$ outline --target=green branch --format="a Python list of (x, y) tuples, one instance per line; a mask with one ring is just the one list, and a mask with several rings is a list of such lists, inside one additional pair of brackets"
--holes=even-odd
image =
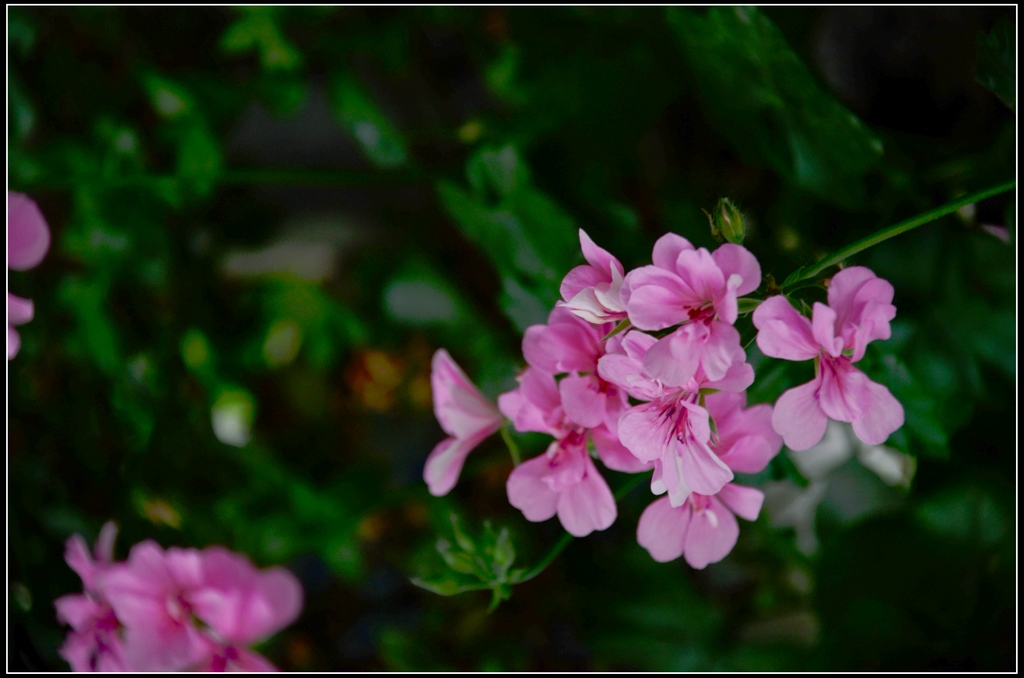
[(821, 260), (814, 265), (802, 267), (789, 276), (781, 286), (787, 292), (796, 283), (812, 278), (828, 268), (835, 265), (856, 254), (895, 236), (929, 223), (958, 210), (962, 207), (1014, 189), (1017, 183), (1013, 180), (981, 191), (976, 192), (912, 218), (881, 230), (844, 248), (838, 252)]
[(509, 451), (515, 467), (521, 463), (521, 456), (517, 445), (513, 439), (506, 424), (500, 428), (502, 437)]

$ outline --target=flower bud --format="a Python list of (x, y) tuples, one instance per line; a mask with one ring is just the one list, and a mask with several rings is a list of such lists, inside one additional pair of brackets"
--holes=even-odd
[(742, 214), (736, 206), (727, 198), (721, 198), (716, 206), (712, 215), (712, 230), (720, 232), (728, 242), (739, 244), (743, 241), (745, 234), (744, 219)]

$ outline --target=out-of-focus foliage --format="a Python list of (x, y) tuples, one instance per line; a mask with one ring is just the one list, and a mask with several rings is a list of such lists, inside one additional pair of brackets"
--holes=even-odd
[[(626, 493), (611, 529), (571, 543), (546, 570), (522, 583), (563, 535), (557, 523), (529, 524), (506, 502), (505, 481), (513, 465), (496, 436), (471, 454), (455, 492), (431, 498), (420, 476), (426, 455), (443, 436), (430, 411), (429, 356), (444, 345), (490, 398), (515, 385), (522, 329), (546, 318), (563, 275), (579, 262), (578, 227), (632, 268), (648, 262), (654, 239), (671, 230), (704, 247), (713, 243), (705, 211), (727, 196), (744, 215), (745, 242), (774, 281), (878, 229), (1011, 178), (1015, 172), (1015, 38), (1012, 8), (214, 8), (12, 7), (8, 13), (8, 188), (32, 195), (50, 222), (55, 244), (39, 268), (9, 274), (10, 291), (35, 301), (36, 318), (20, 328), (22, 351), (8, 366), (8, 654), (11, 668), (59, 671), (62, 635), (51, 600), (80, 586), (62, 559), (64, 539), (77, 531), (91, 542), (108, 518), (121, 525), (121, 547), (150, 537), (167, 546), (225, 544), (264, 565), (285, 564), (301, 577), (308, 602), (300, 620), (261, 648), (280, 668), (299, 670), (1008, 670), (1015, 654), (1015, 250), (991, 233), (1016, 234), (1015, 193), (999, 195), (854, 257), (895, 285), (893, 338), (873, 344), (861, 366), (903, 402), (907, 424), (887, 442), (902, 465), (895, 476), (873, 470), (868, 451), (851, 449), (822, 471), (785, 452), (751, 482), (767, 489), (766, 509), (725, 560), (698, 573), (681, 562), (656, 564), (635, 541), (636, 521), (650, 499), (643, 486)], [(747, 353), (759, 376), (749, 400), (766, 403), (810, 377), (810, 366), (767, 359), (751, 343)], [(825, 296), (816, 279), (796, 294), (808, 304)], [(524, 456), (542, 451), (541, 437), (520, 436)], [(745, 342), (754, 338), (748, 315), (738, 323)], [(624, 489), (630, 479), (609, 471), (609, 485)]]

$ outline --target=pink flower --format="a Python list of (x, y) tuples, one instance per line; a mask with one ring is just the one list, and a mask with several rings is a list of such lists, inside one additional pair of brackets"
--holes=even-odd
[(715, 496), (692, 493), (682, 506), (673, 507), (668, 497), (662, 497), (647, 507), (641, 516), (637, 530), (637, 540), (657, 562), (671, 561), (683, 554), (689, 566), (699, 569), (723, 559), (734, 547), (738, 539), (739, 529), (735, 514), (747, 520), (755, 520), (763, 502), (763, 493), (756, 489), (730, 483), (723, 486)]
[[(46, 222), (36, 203), (23, 194), (8, 191), (8, 268), (21, 271), (30, 269), (39, 264), (45, 255), (50, 245), (50, 233)], [(14, 358), (20, 347), (20, 338), (14, 326), (26, 323), (32, 319), (34, 310), (32, 302), (8, 292), (8, 359)]]
[(554, 375), (534, 367), (528, 367), (519, 377), (519, 387), (500, 396), (498, 402), (501, 410), (518, 431), (535, 431), (549, 434), (556, 438), (549, 446), (545, 454), (523, 462), (513, 470), (507, 482), (507, 491), (510, 503), (521, 510), (527, 519), (535, 522), (547, 520), (557, 514), (566, 530), (576, 536), (584, 536), (595, 530), (602, 530), (611, 525), (617, 514), (614, 500), (608, 486), (587, 452), (588, 439), (592, 442), (604, 464), (614, 470), (633, 473), (649, 469), (651, 465), (638, 460), (623, 447), (615, 433), (601, 420), (587, 428), (571, 418), (565, 409), (566, 391), (558, 389), (569, 377), (557, 384)]
[(865, 267), (850, 267), (834, 275), (828, 290), (828, 306), (815, 302), (810, 320), (797, 312), (784, 296), (776, 296), (765, 300), (753, 313), (753, 322), (758, 329), (757, 344), (765, 355), (795, 361), (815, 359), (815, 377), (808, 383), (791, 389), (782, 394), (775, 406), (772, 421), (775, 430), (782, 435), (787, 446), (798, 451), (810, 448), (823, 438), (828, 418), (852, 423), (854, 431), (863, 442), (874, 445), (883, 443), (904, 421), (903, 408), (886, 387), (872, 381), (852, 365), (863, 357), (867, 344), (876, 339), (887, 339), (890, 335), (890, 322), (895, 315), (892, 286)]
[(126, 662), (133, 670), (176, 671), (200, 667), (236, 666), (273, 668), (265, 659), (247, 649), (248, 645), (261, 641), (294, 621), (302, 607), (302, 589), (294, 576), (282, 567), (258, 571), (247, 558), (216, 546), (204, 550), (171, 548), (164, 551), (151, 540), (133, 546), (127, 562), (105, 571), (100, 580), (110, 604), (125, 627), (124, 643)]
[(84, 593), (62, 596), (54, 601), (58, 620), (69, 625), (72, 629), (59, 652), (75, 672), (98, 671), (125, 671), (124, 651), (119, 632), (121, 625), (97, 581), (103, 571), (110, 567), (117, 530), (113, 522), (108, 522), (102, 529), (94, 548), (94, 559), (82, 537), (75, 535), (68, 540), (65, 555), (66, 562), (82, 578)]
[(441, 496), (447, 494), (455, 485), (468, 454), (485, 439), (501, 427), (503, 419), (499, 410), (484, 397), (444, 349), (440, 349), (433, 355), (431, 379), (435, 415), (443, 430), (451, 436), (434, 447), (427, 460), (424, 470), (424, 478), (432, 495)]
[(620, 295), (620, 289), (623, 283), (624, 269), (620, 262), (610, 253), (596, 245), (581, 228), (579, 234), (582, 251), (588, 264), (579, 266), (571, 270), (563, 280), (560, 289), (561, 296), (565, 301), (565, 305), (572, 313), (588, 322), (596, 324), (621, 320), (627, 316)]
[(756, 258), (742, 246), (726, 243), (710, 254), (705, 248), (695, 249), (685, 238), (669, 233), (658, 240), (653, 251), (654, 265), (638, 268), (627, 275), (622, 287), (621, 296), (633, 325), (643, 330), (659, 330), (682, 324), (676, 331), (660, 340), (649, 352), (645, 366), (650, 374), (671, 385), (679, 386), (691, 379), (700, 365), (709, 379), (722, 379), (731, 364), (732, 346), (739, 343), (739, 334), (732, 326), (737, 317), (737, 297), (755, 290), (760, 285), (761, 273)]
[(658, 330), (689, 321), (712, 312), (729, 324), (735, 323), (737, 315), (737, 297), (755, 291), (760, 284), (761, 274), (757, 260), (746, 248), (733, 244), (722, 245), (712, 254), (703, 248), (695, 249), (685, 238), (669, 232), (656, 242), (652, 253), (653, 265), (641, 267), (632, 271), (624, 278), (621, 295), (632, 324), (643, 330)]
[(601, 339), (614, 328), (611, 323), (596, 325), (583, 321), (564, 306), (556, 306), (550, 314), (548, 324), (531, 326), (526, 330), (523, 340), (523, 354), (530, 366), (551, 374), (569, 373), (557, 383), (564, 412), (576, 423), (589, 429), (604, 424), (614, 431), (619, 416), (626, 405), (626, 396), (620, 389), (600, 378), (597, 372), (597, 362), (606, 351)]
[(575, 430), (559, 440), (552, 442), (545, 454), (523, 462), (512, 471), (507, 482), (507, 492), (510, 503), (522, 511), (527, 519), (534, 522), (544, 521), (557, 514), (565, 530), (577, 537), (584, 537), (593, 531), (607, 529), (615, 520), (617, 511), (613, 495), (586, 451), (586, 435), (580, 430)]
[(630, 331), (620, 341), (610, 340), (610, 353), (599, 360), (599, 371), (603, 378), (623, 388), (630, 396), (646, 402), (628, 409), (619, 419), (617, 434), (623, 445), (641, 462), (658, 462), (665, 487), (674, 506), (681, 506), (691, 492), (712, 495), (733, 478), (732, 470), (711, 450), (711, 430), (708, 411), (698, 404), (702, 388), (730, 391), (744, 391), (753, 381), (753, 370), (743, 361), (744, 355), (737, 341), (733, 351), (733, 358), (723, 378), (716, 381), (709, 380), (700, 367), (688, 382), (681, 386), (667, 385), (646, 371), (645, 357), (657, 341), (653, 336), (637, 331)]

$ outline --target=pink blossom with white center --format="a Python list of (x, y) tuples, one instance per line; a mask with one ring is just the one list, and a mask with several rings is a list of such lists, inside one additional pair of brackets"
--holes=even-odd
[[(8, 220), (7, 231), (8, 253), (8, 268), (20, 271), (28, 270), (38, 265), (50, 247), (50, 230), (36, 203), (24, 194), (8, 191)], [(8, 292), (8, 330), (7, 343), (9, 360), (18, 353), (20, 346), (20, 337), (14, 327), (29, 322), (34, 314), (34, 307), (31, 301)]]
[(574, 314), (590, 323), (599, 324), (611, 321), (615, 322), (626, 317), (626, 312), (620, 297), (620, 291), (624, 278), (624, 268), (616, 258), (604, 249), (596, 245), (581, 228), (579, 234), (582, 252), (588, 264), (579, 266), (571, 270), (562, 281), (560, 291), (566, 307)]
[(78, 534), (69, 538), (66, 546), (65, 559), (70, 567), (82, 578), (84, 593), (66, 595), (54, 600), (58, 620), (69, 625), (72, 629), (58, 653), (71, 665), (72, 670), (78, 672), (103, 671), (126, 671), (124, 651), (120, 635), (121, 625), (97, 581), (101, 573), (111, 565), (117, 528), (109, 521), (102, 529), (94, 548), (94, 558), (90, 553), (84, 540)]
[(711, 430), (708, 411), (699, 404), (701, 388), (736, 392), (745, 390), (753, 381), (753, 370), (744, 360), (744, 355), (737, 341), (733, 353), (733, 360), (722, 379), (712, 382), (699, 367), (692, 379), (682, 386), (669, 386), (646, 371), (644, 358), (657, 341), (652, 335), (632, 330), (620, 340), (615, 336), (609, 343), (609, 354), (601, 358), (598, 369), (603, 378), (622, 387), (631, 397), (648, 402), (629, 408), (619, 419), (617, 434), (622, 443), (640, 462), (657, 462), (664, 488), (674, 506), (681, 506), (692, 491), (712, 496), (734, 477), (732, 471), (711, 449)]
[(644, 330), (659, 330), (682, 324), (674, 333), (662, 338), (649, 352), (644, 366), (649, 373), (669, 385), (681, 386), (693, 377), (698, 367), (702, 367), (706, 377), (712, 380), (723, 379), (731, 363), (732, 347), (739, 342), (739, 334), (732, 326), (738, 315), (737, 297), (756, 290), (761, 280), (760, 267), (755, 257), (741, 245), (724, 244), (711, 253), (703, 248), (696, 249), (683, 237), (669, 233), (661, 237), (655, 244), (652, 257), (654, 264), (636, 269), (626, 276), (621, 291), (621, 297), (632, 325)]
[(852, 364), (863, 357), (867, 344), (876, 339), (887, 339), (890, 335), (890, 322), (895, 315), (892, 285), (864, 267), (850, 267), (833, 276), (828, 292), (828, 305), (814, 303), (811, 320), (798, 313), (784, 296), (775, 296), (764, 301), (754, 312), (753, 321), (758, 330), (757, 342), (764, 355), (794, 361), (815, 359), (815, 377), (808, 383), (788, 390), (777, 400), (772, 419), (775, 430), (782, 435), (787, 446), (797, 451), (809, 449), (823, 438), (828, 418), (851, 423), (856, 434), (863, 442), (873, 445), (881, 444), (904, 423), (904, 410), (886, 387), (870, 380)]
[(447, 494), (455, 485), (468, 454), (487, 438), (499, 429), (503, 423), (501, 412), (483, 396), (462, 370), (443, 348), (434, 353), (432, 361), (431, 383), (435, 416), (444, 431), (450, 436), (435, 446), (427, 459), (424, 471), (424, 478), (432, 495), (439, 496)]
[(691, 567), (702, 569), (711, 563), (718, 562), (731, 552), (738, 539), (739, 527), (735, 517), (737, 515), (747, 520), (755, 520), (763, 502), (763, 493), (758, 489), (727, 483), (713, 496), (692, 493), (682, 506), (674, 507), (667, 496), (658, 499), (646, 508), (638, 522), (637, 540), (657, 562), (669, 562), (683, 555)]

